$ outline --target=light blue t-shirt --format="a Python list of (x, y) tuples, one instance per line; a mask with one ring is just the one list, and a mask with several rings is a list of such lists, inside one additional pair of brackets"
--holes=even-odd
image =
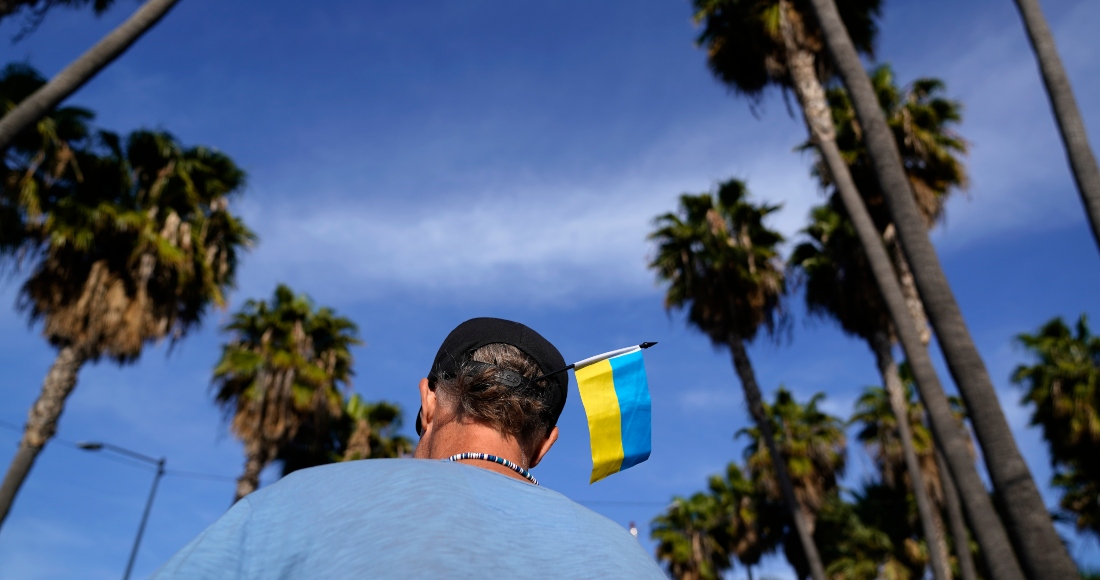
[(433, 460), (379, 459), (335, 464), (298, 471), (236, 503), (226, 514), (176, 554), (155, 574), (153, 578), (491, 578), (666, 578), (660, 568), (624, 528), (556, 492), (474, 466)]

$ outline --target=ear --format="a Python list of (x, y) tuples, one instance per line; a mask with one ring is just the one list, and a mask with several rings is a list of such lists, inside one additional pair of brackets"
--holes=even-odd
[(419, 459), (426, 459), (430, 458), (432, 437), (432, 423), (436, 416), (437, 403), (437, 399), (434, 391), (429, 388), (427, 379), (421, 379), (419, 385), (419, 389), (421, 397), (421, 405), (420, 414), (422, 433), (413, 452), (413, 457)]
[(536, 454), (532, 459), (529, 467), (533, 468), (539, 464), (541, 460), (549, 451), (554, 444), (558, 440), (559, 432), (558, 427), (554, 426), (550, 431), (547, 436), (542, 442)]
[(429, 382), (427, 378), (422, 378), (419, 383), (419, 388), (421, 399), (421, 410), (420, 414), (424, 436), (430, 432), (432, 424), (436, 416), (438, 401), (435, 391), (429, 388)]

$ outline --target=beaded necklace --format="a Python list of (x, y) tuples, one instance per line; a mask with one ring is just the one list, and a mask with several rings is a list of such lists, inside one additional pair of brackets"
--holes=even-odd
[(528, 470), (504, 458), (489, 454), (467, 452), (454, 455), (443, 460), (446, 461), (456, 461), (473, 459), (491, 461), (508, 468), (514, 471), (535, 485), (539, 485), (537, 481)]

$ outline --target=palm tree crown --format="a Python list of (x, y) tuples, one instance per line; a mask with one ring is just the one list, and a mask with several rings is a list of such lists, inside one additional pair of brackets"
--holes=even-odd
[[(942, 219), (945, 200), (954, 190), (966, 190), (969, 180), (962, 157), (968, 152), (968, 144), (954, 129), (962, 120), (962, 106), (960, 102), (944, 97), (945, 85), (940, 79), (920, 77), (902, 89), (896, 85), (893, 70), (887, 63), (872, 69), (869, 75), (877, 97), (899, 149), (905, 171), (913, 188), (918, 207), (929, 226)], [(862, 131), (848, 93), (840, 86), (829, 89), (827, 94), (836, 132), (836, 140), (856, 184), (881, 229), (885, 229), (886, 217), (883, 198), (868, 157)], [(820, 158), (813, 169), (824, 188), (830, 188), (834, 183)], [(806, 151), (813, 147), (807, 143), (800, 147)]]
[(718, 580), (722, 572), (730, 567), (729, 555), (724, 540), (723, 518), (718, 501), (713, 495), (699, 492), (688, 498), (676, 497), (666, 511), (652, 521), (651, 537), (658, 542), (656, 551), (657, 559), (664, 562), (673, 578), (680, 580)]
[(1094, 464), (1097, 450), (1100, 445), (1100, 338), (1091, 334), (1086, 316), (1082, 314), (1072, 331), (1060, 318), (1049, 321), (1033, 335), (1021, 334), (1016, 339), (1039, 359), (1035, 364), (1018, 366), (1013, 373), (1013, 381), (1027, 389), (1022, 402), (1034, 405), (1031, 424), (1040, 426), (1051, 449), (1052, 463), (1079, 462)]
[[(810, 515), (818, 512), (828, 496), (836, 492), (839, 478), (843, 475), (846, 465), (846, 438), (843, 421), (820, 410), (818, 404), (825, 396), (821, 393), (816, 394), (805, 403), (799, 403), (787, 389), (781, 388), (777, 390), (774, 403), (765, 405), (765, 411), (772, 425), (779, 448), (787, 466), (801, 505)], [(745, 451), (746, 461), (750, 473), (773, 502), (781, 498), (768, 450), (762, 443), (758, 428), (745, 428), (738, 433), (749, 437), (750, 441)]]
[(395, 404), (384, 401), (367, 402), (358, 395), (354, 395), (346, 403), (344, 413), (350, 426), (346, 430), (346, 441), (341, 459), (346, 461), (370, 458), (392, 458), (405, 456), (411, 453), (415, 445), (411, 440), (396, 433), (402, 425), (401, 408)]
[(665, 300), (666, 308), (688, 308), (688, 322), (709, 336), (716, 345), (726, 345), (732, 331), (745, 340), (752, 340), (761, 326), (773, 331), (780, 321), (780, 299), (785, 289), (785, 282), (777, 248), (783, 236), (763, 225), (765, 218), (780, 208), (776, 205), (765, 204), (755, 205), (747, 201), (748, 192), (744, 183), (737, 179), (720, 183), (717, 194), (681, 195), (679, 213), (669, 213), (656, 218), (657, 229), (648, 237), (657, 242), (657, 252), (650, 264), (660, 279), (669, 283)]
[(928, 563), (927, 547), (921, 542), (913, 523), (914, 518), (911, 497), (904, 491), (877, 483), (868, 483), (852, 494), (852, 502), (845, 501), (840, 495), (829, 496), (820, 513), (818, 533), (831, 578), (850, 580), (874, 580), (882, 578), (893, 580), (914, 580), (925, 577), (925, 569)]
[(747, 567), (757, 565), (764, 555), (775, 551), (782, 538), (781, 534), (785, 524), (785, 513), (776, 503), (766, 501), (756, 483), (751, 480), (735, 462), (727, 464), (726, 473), (713, 475), (708, 479), (708, 493), (716, 499), (721, 520), (719, 534), (729, 556), (736, 559)]
[[(856, 437), (869, 451), (885, 484), (894, 487), (911, 485), (907, 478), (906, 469), (897, 423), (898, 419), (893, 412), (886, 389), (882, 387), (867, 387), (856, 401), (855, 411), (849, 423), (860, 426)], [(911, 383), (905, 383), (904, 399), (906, 403), (914, 450), (918, 459), (925, 484), (932, 493), (932, 500), (938, 502), (942, 497), (939, 474), (935, 459), (935, 450), (931, 432), (923, 425), (924, 407), (914, 399), (914, 390)]]
[(341, 417), (334, 420), (328, 413), (319, 416), (310, 413), (302, 417), (298, 430), (292, 440), (278, 450), (277, 460), (281, 462), (283, 476), (300, 469), (344, 461), (378, 458), (394, 458), (408, 456), (416, 445), (408, 438), (397, 433), (403, 423), (399, 405), (385, 401), (369, 402), (356, 393), (344, 399)]
[[(695, 20), (704, 26), (697, 39), (698, 44), (706, 48), (708, 66), (719, 80), (736, 92), (758, 100), (766, 87), (773, 84), (787, 89), (791, 83), (785, 46), (781, 30), (781, 10), (786, 9), (786, 19), (794, 24), (798, 44), (802, 48), (823, 56), (824, 48), (817, 26), (803, 0), (693, 0)], [(840, 0), (837, 5), (847, 26), (860, 50), (868, 54), (873, 53), (873, 42), (878, 29), (875, 23), (882, 0)], [(825, 78), (825, 66), (819, 69), (819, 77)]]
[(224, 328), (231, 336), (213, 373), (216, 400), (232, 418), (229, 428), (244, 442), (247, 459), (245, 472), (238, 485), (238, 499), (258, 487), (258, 473), (294, 440), (303, 424), (308, 424), (316, 437), (324, 437), (331, 424), (342, 417), (343, 399), (340, 390), (350, 386), (352, 357), (350, 347), (359, 343), (356, 324), (326, 308), (316, 309), (306, 295), (297, 295), (285, 285), (278, 285), (271, 302), (249, 300)]
[(1019, 365), (1013, 374), (1013, 381), (1026, 389), (1022, 402), (1033, 405), (1031, 423), (1040, 426), (1050, 449), (1052, 464), (1055, 468), (1054, 485), (1064, 491), (1059, 505), (1080, 530), (1089, 530), (1100, 536), (1100, 504), (1096, 499), (1100, 494), (1100, 465), (1096, 462), (1097, 450), (1100, 446), (1100, 337), (1091, 334), (1086, 316), (1082, 314), (1072, 330), (1059, 318), (1051, 320), (1034, 334), (1021, 334), (1016, 339), (1039, 360), (1033, 365)]
[(137, 359), (145, 342), (168, 337), (176, 341), (199, 322), (208, 305), (225, 306), (227, 290), (233, 286), (239, 253), (253, 243), (254, 235), (228, 208), (227, 197), (244, 187), (244, 173), (226, 155), (203, 147), (185, 149), (168, 133), (140, 131), (131, 134), (124, 145), (115, 134), (100, 133), (100, 143), (105, 155), (81, 154), (77, 158), (82, 178), (72, 181), (70, 194), (49, 199), (41, 220), (28, 224), (28, 231), (38, 248), (32, 274), (23, 287), (20, 302), (34, 320), (42, 319), (46, 336), (57, 346), (76, 346), (91, 360), (105, 354), (123, 363)]
[(810, 315), (832, 318), (837, 321), (845, 332), (869, 340), (878, 332), (888, 332), (892, 325), (884, 303), (853, 227), (834, 196), (828, 204), (812, 208), (810, 224), (802, 230), (805, 238), (792, 252), (788, 262), (798, 275), (796, 280), (805, 287), (804, 297)]

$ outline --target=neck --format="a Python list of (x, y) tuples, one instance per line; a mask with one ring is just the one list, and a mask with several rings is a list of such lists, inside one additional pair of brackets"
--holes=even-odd
[[(453, 422), (440, 426), (426, 441), (422, 440), (415, 453), (416, 457), (439, 460), (458, 454), (468, 452), (494, 455), (508, 460), (526, 469), (530, 467), (530, 459), (519, 444), (514, 438), (505, 436), (493, 429), (476, 423), (468, 423), (460, 424)], [(525, 478), (507, 467), (487, 461), (470, 459), (461, 462), (527, 482)]]

